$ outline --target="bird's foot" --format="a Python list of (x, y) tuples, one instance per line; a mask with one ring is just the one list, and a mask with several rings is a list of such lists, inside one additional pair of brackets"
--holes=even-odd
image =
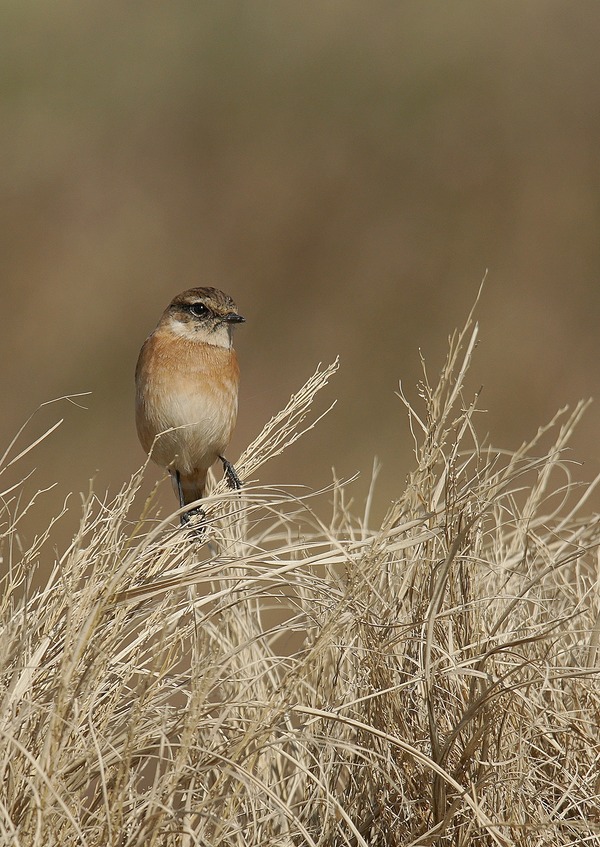
[(230, 488), (236, 490), (240, 490), (242, 487), (242, 482), (239, 477), (233, 464), (224, 457), (220, 456), (226, 480)]
[[(180, 519), (181, 528), (188, 527), (192, 533), (202, 537), (206, 529), (206, 524), (205, 522), (206, 514), (203, 508), (199, 506), (197, 506), (181, 514)], [(190, 524), (191, 520), (194, 522)], [(194, 519), (200, 519), (197, 521)]]

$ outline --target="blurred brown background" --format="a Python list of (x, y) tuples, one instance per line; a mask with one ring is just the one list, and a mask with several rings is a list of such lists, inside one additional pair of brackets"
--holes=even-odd
[[(341, 476), (362, 472), (354, 490), (359, 504), (366, 490), (374, 455), (384, 461), (374, 515), (379, 518), (410, 468), (412, 445), (402, 405), (394, 394), (399, 379), (414, 398), (421, 349), (435, 379), (452, 330), (463, 322), (487, 267), (489, 274), (480, 309), (481, 339), (472, 373), (473, 389), (483, 385), (479, 431), (501, 447), (515, 448), (564, 403), (599, 394), (598, 329), (600, 310), (600, 4), (517, 0), (401, 3), (327, 2), (145, 2), (55, 0), (1, 5), (1, 303), (2, 408), (0, 442), (4, 446), (38, 404), (68, 393), (91, 391), (86, 412), (63, 402), (40, 411), (19, 443), (22, 447), (59, 416), (66, 422), (19, 470), (37, 469), (25, 489), (30, 492), (59, 481), (38, 503), (30, 535), (57, 509), (68, 491), (116, 490), (143, 460), (133, 423), (133, 372), (139, 347), (173, 294), (197, 284), (215, 285), (232, 294), (248, 322), (236, 335), (243, 376), (238, 427), (230, 455), (233, 459), (317, 366), (341, 354), (341, 369), (321, 405), (337, 396), (339, 405), (317, 429), (264, 471), (261, 482), (320, 485), (330, 480), (332, 465)], [(589, 411), (573, 445), (586, 479), (600, 471), (597, 443), (599, 408)], [(77, 493), (62, 530), (65, 540), (79, 513)], [(174, 507), (170, 489), (164, 485), (164, 503)]]

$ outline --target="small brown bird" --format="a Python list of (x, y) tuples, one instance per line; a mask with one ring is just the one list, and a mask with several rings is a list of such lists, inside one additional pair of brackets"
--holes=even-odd
[[(230, 487), (240, 488), (241, 484), (234, 467), (224, 456), (236, 422), (238, 402), (239, 367), (232, 343), (233, 327), (244, 320), (230, 296), (214, 288), (202, 287), (187, 290), (174, 298), (163, 314), (156, 328), (142, 346), (136, 368), (136, 420), (138, 436), (143, 448), (156, 463), (169, 471), (181, 508), (203, 497), (208, 469), (220, 458)], [(181, 515), (181, 522), (185, 524), (193, 513), (204, 513), (197, 507)]]

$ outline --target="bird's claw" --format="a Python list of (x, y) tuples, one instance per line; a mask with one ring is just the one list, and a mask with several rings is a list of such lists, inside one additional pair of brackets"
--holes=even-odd
[(242, 482), (237, 473), (233, 464), (223, 457), (219, 457), (222, 463), (226, 480), (230, 488), (236, 490), (240, 490), (242, 487)]
[[(181, 514), (180, 519), (181, 528), (188, 527), (195, 534), (202, 536), (206, 529), (206, 524), (205, 522), (206, 514), (203, 508), (199, 506), (197, 506)], [(200, 520), (190, 525), (190, 523), (194, 518), (199, 518)]]

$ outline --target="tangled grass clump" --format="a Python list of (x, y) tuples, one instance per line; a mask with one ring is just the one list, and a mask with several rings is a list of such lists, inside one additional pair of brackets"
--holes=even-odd
[[(336, 480), (327, 493), (333, 504), (328, 522), (318, 517), (309, 497), (252, 485), (235, 495), (217, 484), (205, 506), (210, 526), (198, 540), (157, 517), (151, 500), (134, 522), (143, 468), (110, 503), (88, 498), (78, 532), (40, 591), (27, 590), (49, 528), (20, 557), (13, 554), (14, 519), (3, 527), (7, 564), (1, 595), (0, 716), (0, 845), (24, 845), (272, 847), (415, 847), (419, 845), (600, 845), (600, 651), (599, 517), (584, 514), (590, 490), (571, 484), (563, 450), (585, 406), (564, 412), (513, 455), (480, 445), (474, 427), (475, 404), (463, 407), (462, 388), (476, 338), (471, 322), (451, 340), (448, 358), (437, 385), (421, 384), (422, 416), (407, 403), (415, 444), (416, 466), (379, 527), (347, 506), (344, 485)], [(320, 369), (248, 449), (237, 465), (246, 480), (302, 433), (314, 397), (337, 368)], [(550, 431), (555, 432), (552, 449), (540, 450)]]

